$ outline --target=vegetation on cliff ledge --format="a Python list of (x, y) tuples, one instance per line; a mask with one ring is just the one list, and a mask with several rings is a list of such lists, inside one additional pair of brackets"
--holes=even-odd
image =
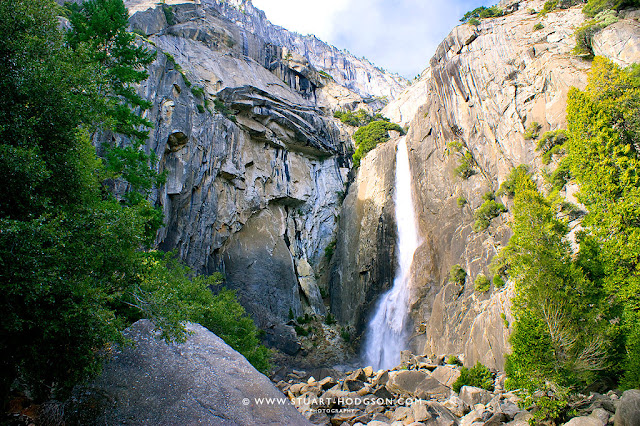
[[(74, 385), (98, 372), (102, 361), (115, 343), (124, 343), (123, 329), (141, 317), (151, 318), (168, 341), (185, 339), (184, 321), (197, 321), (215, 331), (262, 369), (268, 368), (266, 350), (258, 346), (257, 331), (231, 293), (224, 291), (215, 296), (207, 287), (219, 283), (221, 277), (199, 278), (169, 255), (151, 250), (157, 229), (162, 225), (162, 212), (147, 201), (147, 193), (163, 179), (154, 172), (154, 158), (143, 149), (150, 124), (141, 114), (149, 105), (131, 86), (147, 78), (143, 67), (153, 61), (155, 55), (134, 42), (136, 36), (126, 31), (128, 14), (121, 0), (91, 0), (71, 11), (72, 32), (61, 33), (54, 3), (47, 0), (0, 1), (0, 173), (5, 179), (5, 193), (0, 202), (0, 308), (3, 317), (0, 326), (0, 393), (4, 404), (11, 390), (26, 391), (35, 400), (63, 399)], [(101, 147), (105, 158), (98, 158), (90, 137), (96, 130), (127, 143)], [(128, 188), (124, 192), (113, 192), (115, 186)]]
[(404, 135), (404, 131), (400, 125), (384, 120), (376, 120), (378, 121), (373, 121), (357, 130), (354, 135), (354, 139), (356, 146), (356, 150), (353, 156), (353, 163), (354, 167), (359, 167), (361, 159), (370, 151), (374, 149), (379, 144), (389, 140), (389, 131), (396, 131)]

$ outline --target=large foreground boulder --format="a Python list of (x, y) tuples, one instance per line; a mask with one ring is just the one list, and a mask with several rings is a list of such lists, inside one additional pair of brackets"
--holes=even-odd
[[(200, 325), (188, 324), (190, 334), (184, 344), (169, 344), (157, 339), (153, 324), (145, 319), (132, 325), (126, 333), (135, 345), (117, 350), (98, 379), (88, 385), (76, 390), (69, 411), (69, 424), (189, 425), (194, 424), (221, 425), (305, 425), (309, 424), (282, 393), (263, 375), (253, 368), (245, 358), (230, 347), (221, 339)], [(268, 404), (259, 398), (276, 398)]]

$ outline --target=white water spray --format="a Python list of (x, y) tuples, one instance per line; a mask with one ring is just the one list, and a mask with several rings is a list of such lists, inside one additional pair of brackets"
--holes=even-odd
[(398, 267), (392, 288), (381, 296), (374, 315), (368, 325), (366, 336), (364, 357), (366, 365), (370, 365), (375, 369), (390, 369), (400, 364), (400, 352), (408, 347), (409, 328), (408, 307), (410, 270), (414, 253), (419, 244), (411, 187), (411, 178), (406, 141), (404, 137), (399, 140), (397, 147), (395, 178), (395, 192), (394, 199), (398, 238), (397, 243)]

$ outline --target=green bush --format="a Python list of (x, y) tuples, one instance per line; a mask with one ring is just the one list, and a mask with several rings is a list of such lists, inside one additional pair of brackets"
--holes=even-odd
[(455, 283), (457, 283), (463, 286), (467, 275), (466, 271), (458, 264), (456, 264), (451, 267), (449, 275), (449, 281)]
[(466, 198), (461, 196), (457, 198), (456, 202), (458, 206), (459, 207), (461, 208), (465, 206), (468, 202)]
[(461, 368), (460, 375), (451, 388), (458, 394), (463, 386), (471, 386), (481, 388), (490, 391), (494, 391), (494, 386), (495, 374), (490, 371), (487, 367), (478, 362), (475, 366), (470, 369), (463, 367)]
[(214, 99), (214, 102), (213, 100), (215, 110), (220, 113), (227, 118), (232, 121), (235, 122), (237, 121), (236, 117), (231, 109), (222, 101), (218, 99)]
[(558, 0), (548, 0), (544, 5), (542, 10), (539, 12), (538, 16), (543, 16), (555, 9), (558, 3)]
[(470, 20), (469, 18), (468, 24), (475, 26), (478, 26), (482, 23), (476, 18), (471, 18)]
[(525, 140), (537, 139), (539, 135), (539, 133), (542, 128), (542, 127), (538, 122), (532, 121), (526, 130), (523, 136)]
[(472, 167), (475, 162), (470, 152), (466, 151), (462, 156), (458, 165), (454, 170), (455, 175), (465, 180), (472, 176), (476, 174), (476, 170)]
[(524, 165), (519, 165), (511, 170), (510, 174), (506, 179), (500, 186), (497, 195), (506, 195), (510, 197), (514, 197), (517, 187), (517, 183), (522, 177), (530, 175), (528, 166)]
[(325, 318), (325, 324), (330, 325), (336, 324), (336, 320), (334, 316), (330, 313), (328, 313)]
[(535, 150), (542, 153), (542, 162), (545, 164), (549, 164), (553, 155), (559, 153), (563, 144), (567, 141), (568, 137), (565, 130), (557, 130), (555, 131), (545, 132), (540, 139)]
[(206, 111), (204, 106), (201, 104), (197, 104), (197, 106), (196, 106), (199, 113), (204, 113)]
[(177, 23), (175, 17), (172, 7), (168, 5), (164, 4), (163, 3), (162, 7), (167, 23), (170, 26), (174, 25)]
[(493, 276), (493, 284), (495, 288), (501, 288), (505, 285), (505, 281), (504, 280), (500, 275), (497, 274)]
[(334, 117), (340, 119), (344, 123), (352, 126), (357, 127), (365, 126), (373, 121), (389, 121), (389, 119), (385, 117), (378, 113), (372, 115), (368, 114), (365, 110), (359, 108), (355, 113), (350, 111), (338, 111), (334, 112)]
[(589, 0), (582, 10), (584, 14), (589, 17), (594, 17), (598, 14), (604, 11), (609, 10), (621, 10), (627, 8), (640, 7), (640, 0)]
[(573, 50), (573, 53), (580, 56), (593, 57), (593, 51), (592, 44), (593, 38), (602, 28), (595, 20), (591, 20), (577, 29), (574, 34), (576, 41), (576, 45)]
[(482, 19), (504, 16), (504, 11), (496, 6), (488, 7), (482, 6), (466, 13), (460, 20), (462, 22), (467, 22), (471, 23), (471, 19)]
[(502, 213), (507, 211), (506, 207), (502, 204), (497, 202), (494, 200), (486, 200), (474, 213), (475, 222), (472, 229), (476, 232), (480, 232), (488, 228), (492, 219), (499, 216)]
[(536, 31), (540, 30), (544, 28), (544, 25), (541, 23), (536, 23), (533, 28), (534, 31)]
[(453, 355), (449, 355), (451, 356), (448, 356), (445, 362), (446, 364), (451, 365), (456, 365), (461, 366), (462, 364), (462, 363), (457, 356)]
[(350, 342), (351, 340), (351, 332), (349, 328), (347, 327), (342, 327), (341, 330), (340, 334), (342, 339), (346, 342)]
[(389, 138), (388, 132), (392, 130), (398, 131), (400, 134), (404, 134), (402, 127), (397, 124), (383, 120), (373, 121), (365, 126), (358, 129), (354, 135), (354, 139), (356, 146), (356, 150), (353, 156), (353, 161), (354, 167), (359, 167), (361, 159), (370, 151), (375, 148), (378, 144), (385, 142), (390, 139)]
[(202, 99), (204, 96), (205, 92), (203, 87), (197, 86), (193, 86), (191, 87), (191, 91), (195, 97)]
[(337, 240), (334, 240), (328, 244), (325, 248), (324, 252), (326, 261), (330, 261), (332, 258), (337, 244)]
[(296, 332), (297, 335), (306, 337), (307, 336), (310, 334), (309, 329), (301, 326), (296, 325), (294, 328)]
[(477, 275), (474, 283), (475, 287), (475, 290), (479, 292), (487, 292), (490, 288), (491, 284), (488, 278), (483, 274), (478, 274), (480, 275)]

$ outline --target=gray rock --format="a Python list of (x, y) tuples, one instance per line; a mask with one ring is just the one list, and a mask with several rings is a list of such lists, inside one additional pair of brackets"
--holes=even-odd
[(565, 426), (604, 426), (608, 423), (604, 422), (604, 424), (600, 419), (590, 416), (582, 416), (573, 418), (568, 422), (564, 423)]
[(592, 44), (595, 55), (605, 56), (621, 66), (626, 67), (636, 62), (640, 61), (640, 22), (632, 19), (625, 19), (608, 26), (596, 34), (593, 38)]
[(439, 366), (431, 372), (432, 377), (436, 379), (442, 384), (447, 387), (451, 388), (454, 382), (459, 378), (460, 374), (460, 369), (454, 368), (447, 366)]
[(444, 398), (448, 397), (451, 391), (447, 388), (441, 385), (436, 379), (432, 378), (429, 374), (422, 371), (412, 370), (404, 370), (402, 371), (393, 371), (389, 373), (389, 380), (385, 387), (390, 391), (400, 395), (406, 395), (419, 398)]
[[(305, 425), (309, 424), (267, 377), (256, 371), (243, 356), (232, 349), (219, 338), (201, 326), (191, 323), (186, 327), (190, 333), (185, 344), (168, 344), (158, 338), (153, 326), (148, 320), (141, 320), (132, 325), (125, 333), (135, 345), (117, 349), (98, 378), (88, 385), (76, 389), (72, 400), (71, 423), (90, 424), (125, 424), (133, 423), (143, 425), (178, 424), (247, 425), (262, 424), (288, 424)], [(268, 404), (259, 402), (256, 398), (281, 398), (281, 404)]]
[(632, 389), (624, 392), (617, 406), (614, 422), (615, 426), (636, 426), (640, 425), (640, 390)]
[(493, 398), (490, 392), (483, 389), (477, 387), (467, 386), (463, 386), (460, 391), (459, 396), (461, 400), (469, 406), (472, 407), (477, 404), (486, 404)]

